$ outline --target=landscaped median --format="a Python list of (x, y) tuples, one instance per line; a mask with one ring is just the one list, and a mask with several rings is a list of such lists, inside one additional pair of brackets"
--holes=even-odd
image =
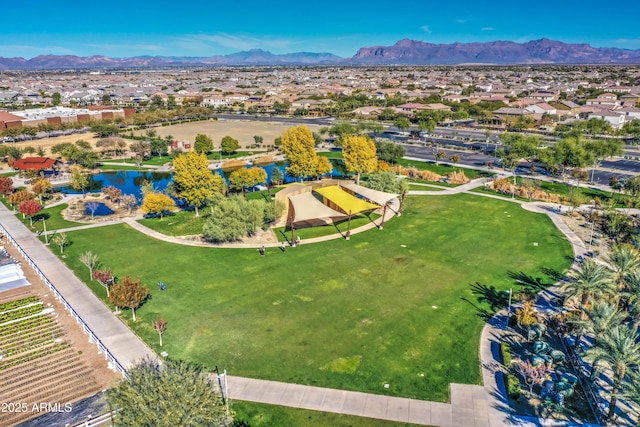
[[(536, 277), (546, 284), (553, 282), (544, 272), (564, 273), (571, 263), (571, 247), (546, 216), (525, 211), (520, 206), (503, 201), (463, 194), (444, 197), (408, 197), (404, 214), (385, 224), (384, 230), (374, 230), (352, 235), (349, 241), (341, 239), (286, 249), (268, 248), (264, 257), (255, 249), (227, 249), (181, 246), (152, 239), (123, 224), (69, 232), (70, 245), (65, 251), (65, 261), (103, 300), (106, 296), (105, 288), (88, 278), (88, 269), (79, 262), (79, 255), (89, 250), (96, 254), (104, 268), (110, 268), (117, 277), (139, 277), (151, 290), (151, 298), (136, 311), (138, 322), (132, 322), (130, 312), (121, 315), (144, 340), (159, 352), (166, 351), (172, 358), (192, 361), (213, 369), (216, 365), (235, 375), (438, 401), (449, 400), (449, 383), (480, 383), (478, 348), (485, 315), (492, 312), (484, 296), (474, 292), (471, 285), (479, 283), (501, 290), (516, 286), (509, 274), (520, 273)], [(160, 316), (167, 322), (163, 348), (158, 346), (158, 335), (151, 324)], [(157, 283), (164, 282), (166, 290), (161, 291)]]

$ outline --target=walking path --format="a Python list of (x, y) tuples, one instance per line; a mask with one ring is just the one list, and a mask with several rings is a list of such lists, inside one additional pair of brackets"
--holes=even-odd
[[(500, 427), (512, 425), (545, 425), (539, 420), (513, 417), (509, 411), (499, 357), (498, 347), (503, 331), (500, 327), (506, 318), (504, 312), (498, 314), (485, 325), (480, 338), (480, 359), (484, 386), (459, 384), (451, 384), (451, 403), (433, 402), (270, 381), (227, 376), (228, 392), (231, 399), (243, 400), (395, 421), (446, 427)], [(145, 356), (155, 357), (154, 353), (128, 328), (55, 256), (4, 206), (0, 206), (0, 222), (47, 276), (123, 366), (127, 368)], [(547, 214), (573, 245), (576, 256), (586, 254), (585, 244), (573, 233), (553, 210), (554, 205), (543, 203), (527, 203), (517, 200), (509, 200), (522, 205), (525, 209)], [(141, 225), (133, 217), (123, 220), (76, 227), (58, 231), (67, 231), (108, 225), (122, 221), (151, 237), (170, 242), (191, 245), (211, 245), (163, 235)], [(484, 184), (485, 180), (477, 180), (467, 184), (435, 192), (412, 191), (408, 194), (429, 194), (438, 195), (464, 193)], [(308, 243), (344, 237), (340, 234), (312, 239), (306, 239), (304, 243)], [(378, 226), (371, 223), (352, 231), (359, 232)], [(258, 247), (263, 244), (242, 245), (221, 245), (221, 247)], [(508, 200), (503, 197), (480, 193), (471, 193), (479, 196), (492, 197)], [(394, 215), (397, 205), (387, 211), (388, 219)]]

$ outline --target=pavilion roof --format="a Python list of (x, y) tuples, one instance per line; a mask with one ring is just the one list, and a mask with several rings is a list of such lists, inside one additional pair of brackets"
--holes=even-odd
[(352, 195), (341, 188), (340, 186), (335, 185), (333, 186), (324, 187), (316, 190), (315, 191), (320, 194), (345, 213), (351, 214), (355, 214), (366, 211), (377, 209), (379, 206), (371, 203)]
[(347, 216), (346, 214), (335, 210), (327, 206), (317, 199), (314, 196), (311, 192), (306, 192), (289, 197), (294, 212), (293, 223), (322, 218), (343, 218)]

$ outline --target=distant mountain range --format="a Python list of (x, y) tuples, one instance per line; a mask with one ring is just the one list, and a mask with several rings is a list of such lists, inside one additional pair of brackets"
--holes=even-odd
[(413, 40), (404, 39), (391, 46), (362, 47), (352, 58), (342, 58), (330, 53), (313, 53), (303, 52), (278, 55), (259, 49), (208, 57), (165, 57), (143, 56), (127, 58), (111, 58), (103, 56), (80, 57), (76, 56), (41, 55), (28, 60), (21, 58), (0, 58), (0, 70), (79, 69), (114, 68), (142, 68), (188, 66), (250, 66), (255, 65), (276, 66), (299, 65), (431, 65), (486, 64), (510, 65), (521, 64), (640, 64), (640, 50), (633, 50), (613, 48), (594, 48), (587, 44), (571, 44), (545, 39), (536, 40), (525, 43), (502, 41), (475, 43), (436, 44)]

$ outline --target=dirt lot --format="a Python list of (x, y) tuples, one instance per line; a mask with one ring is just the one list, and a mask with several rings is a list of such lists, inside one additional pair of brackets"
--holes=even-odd
[[(162, 136), (172, 135), (175, 140), (189, 142), (193, 143), (197, 134), (205, 134), (212, 138), (214, 142), (214, 146), (219, 146), (221, 139), (225, 136), (230, 136), (238, 140), (242, 148), (246, 148), (250, 145), (255, 143), (253, 136), (258, 135), (263, 137), (264, 144), (268, 145), (272, 145), (275, 138), (281, 136), (285, 130), (296, 125), (257, 121), (237, 120), (210, 120), (206, 121), (194, 122), (164, 127), (157, 127), (153, 128)], [(313, 131), (318, 131), (319, 126), (312, 125), (307, 127)], [(139, 131), (138, 134), (144, 134), (144, 131)]]

